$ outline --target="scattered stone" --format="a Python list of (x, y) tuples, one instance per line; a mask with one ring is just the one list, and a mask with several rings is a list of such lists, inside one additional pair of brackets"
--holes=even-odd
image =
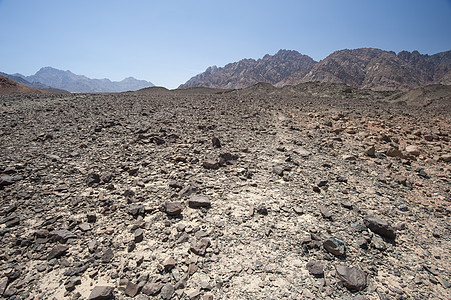
[(168, 271), (175, 267), (176, 263), (176, 261), (171, 257), (169, 257), (164, 261), (163, 266), (166, 272), (167, 271)]
[(278, 165), (276, 167), (275, 165), (272, 169), (272, 172), (279, 176), (283, 176), (284, 170), (284, 168), (282, 166)]
[(128, 213), (133, 216), (136, 217), (140, 215), (144, 215), (145, 213), (145, 209), (144, 205), (140, 204), (131, 204), (128, 208)]
[(143, 229), (139, 228), (136, 231), (135, 229), (134, 236), (134, 241), (135, 243), (139, 243), (143, 241), (144, 233)]
[(87, 216), (87, 222), (90, 223), (95, 223), (97, 219), (97, 217), (95, 213), (88, 213)]
[(90, 230), (91, 230), (91, 225), (88, 223), (82, 223), (77, 227), (79, 227), (81, 231), (86, 232)]
[(395, 239), (396, 235), (395, 231), (393, 227), (389, 225), (387, 221), (380, 219), (374, 216), (369, 215), (365, 217), (364, 222), (365, 226), (367, 226), (371, 231), (389, 239)]
[(266, 206), (263, 204), (259, 204), (256, 208), (256, 212), (259, 214), (263, 215), (267, 215), (268, 214), (268, 210)]
[(307, 263), (306, 267), (310, 274), (317, 277), (321, 277), (324, 276), (324, 267), (322, 263), (318, 261), (311, 261)]
[(182, 204), (179, 202), (166, 202), (164, 206), (165, 211), (167, 215), (171, 216), (175, 216), (180, 215), (183, 209)]
[(305, 212), (303, 210), (302, 207), (298, 206), (294, 206), (293, 209), (296, 214), (301, 215)]
[(145, 294), (150, 296), (154, 296), (158, 294), (162, 288), (163, 286), (163, 284), (158, 282), (149, 282), (144, 285), (141, 291)]
[(61, 245), (57, 245), (51, 250), (47, 256), (47, 260), (50, 260), (54, 258), (58, 258), (65, 254), (69, 248), (68, 246)]
[(374, 234), (371, 241), (371, 245), (376, 249), (382, 251), (386, 250), (386, 245), (382, 238), (377, 234)]
[(210, 245), (211, 244), (210, 240), (206, 238), (202, 238), (202, 239), (191, 245), (191, 246), (190, 250), (197, 255), (204, 256), (206, 252), (206, 250)]
[(212, 169), (214, 170), (219, 169), (220, 163), (218, 160), (212, 159), (206, 159), (202, 164), (204, 168), (208, 169)]
[(213, 137), (212, 139), (212, 143), (213, 147), (217, 148), (221, 148), (221, 144), (220, 140), (216, 137)]
[(188, 206), (191, 208), (210, 207), (211, 206), (211, 202), (207, 197), (195, 196), (191, 196), (189, 200), (188, 201)]
[(417, 156), (419, 156), (420, 152), (419, 148), (417, 146), (413, 145), (410, 145), (406, 147), (405, 150), (408, 155)]
[(340, 265), (335, 266), (338, 278), (342, 283), (346, 287), (351, 290), (355, 290), (360, 291), (366, 288), (367, 284), (366, 274), (361, 270), (357, 268), (353, 267), (348, 267)]
[(342, 240), (337, 238), (329, 238), (323, 242), (323, 246), (325, 249), (326, 250), (336, 256), (340, 256), (345, 254), (345, 246)]
[(376, 153), (375, 148), (374, 146), (369, 146), (371, 147), (366, 148), (364, 152), (367, 156), (374, 157)]
[(182, 189), (184, 187), (183, 183), (180, 182), (175, 180), (171, 180), (171, 182), (170, 180), (168, 184), (169, 186), (170, 187), (176, 189)]
[(88, 300), (108, 300), (113, 298), (113, 295), (114, 287), (108, 286), (96, 286), (91, 292), (88, 298)]
[(175, 290), (173, 285), (171, 283), (167, 283), (161, 288), (160, 293), (161, 298), (166, 300), (167, 299), (171, 299), (173, 294)]
[(52, 240), (57, 241), (62, 243), (66, 243), (68, 239), (74, 239), (78, 237), (73, 233), (67, 230), (54, 230), (49, 233), (49, 236)]
[(326, 186), (328, 184), (328, 180), (322, 179), (323, 180), (318, 180), (316, 183), (317, 186), (320, 187)]
[(328, 209), (328, 208), (322, 205), (319, 206), (319, 207), (321, 214), (323, 217), (323, 218), (327, 219), (331, 219), (332, 218), (332, 214)]
[(135, 297), (138, 293), (139, 292), (139, 288), (138, 284), (133, 283), (132, 281), (128, 281), (124, 292), (127, 296), (131, 297)]
[(86, 178), (86, 183), (88, 186), (92, 186), (92, 185), (100, 183), (100, 178), (99, 174), (95, 173), (89, 173)]
[(341, 202), (341, 206), (347, 209), (348, 209), (352, 210), (353, 208), (353, 207), (352, 203), (345, 201), (346, 202)]

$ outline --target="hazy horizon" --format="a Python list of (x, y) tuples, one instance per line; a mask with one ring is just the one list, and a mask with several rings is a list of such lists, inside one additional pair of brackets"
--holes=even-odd
[(175, 1), (161, 3), (154, 1), (62, 1), (0, 0), (0, 24), (7, 29), (0, 32), (1, 54), (0, 72), (33, 75), (42, 67), (49, 66), (93, 78), (120, 81), (130, 76), (172, 89), (177, 87), (212, 65), (221, 66), (246, 58), (258, 59), (267, 54), (274, 54), (281, 49), (295, 50), (318, 61), (337, 50), (371, 47), (398, 53), (403, 50), (414, 51), (430, 55), (451, 49), (451, 1), (444, 0), (430, 1), (377, 1), (317, 1), (313, 3), (302, 1), (230, 1), (223, 3)]

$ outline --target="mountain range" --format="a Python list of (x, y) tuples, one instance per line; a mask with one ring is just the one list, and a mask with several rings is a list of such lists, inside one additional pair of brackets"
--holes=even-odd
[(430, 84), (451, 84), (451, 50), (432, 55), (424, 55), (416, 51), (411, 52), (403, 51), (398, 53), (372, 48), (361, 48), (351, 50), (347, 49), (334, 52), (318, 63), (311, 58), (296, 51), (290, 50), (280, 50), (274, 55), (266, 55), (262, 58), (257, 60), (251, 59), (245, 59), (220, 67), (212, 66), (202, 73), (193, 77), (178, 88), (201, 87), (233, 89), (246, 87), (261, 82), (269, 83), (276, 86), (295, 85), (300, 83), (316, 81), (322, 82), (343, 83), (356, 88), (366, 88), (376, 90), (406, 90), (416, 88)]
[(10, 74), (0, 73), (3, 76), (20, 83), (37, 89), (46, 90), (50, 90), (55, 89), (81, 93), (112, 92), (116, 92), (133, 91), (148, 87), (154, 86), (152, 83), (144, 80), (138, 80), (132, 77), (129, 77), (117, 82), (106, 79), (92, 79), (82, 75), (77, 75), (69, 71), (65, 71), (49, 67), (43, 67), (36, 74), (29, 76), (25, 76), (21, 74)]

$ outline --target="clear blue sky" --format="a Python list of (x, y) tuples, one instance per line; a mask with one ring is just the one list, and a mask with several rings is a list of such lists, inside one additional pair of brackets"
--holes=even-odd
[(117, 81), (129, 76), (151, 81), (157, 85), (174, 88), (212, 65), (220, 66), (245, 58), (259, 58), (268, 53), (273, 55), (280, 49), (296, 50), (319, 61), (335, 50), (371, 47), (398, 52), (402, 50), (417, 50), (423, 54), (433, 54), (451, 49), (451, 0), (321, 0), (311, 1), (289, 0), (224, 1), (206, 0), (163, 0), (159, 1), (143, 0), (0, 0), (0, 71), (11, 73), (33, 74), (42, 67), (50, 66), (95, 78), (109, 78)]

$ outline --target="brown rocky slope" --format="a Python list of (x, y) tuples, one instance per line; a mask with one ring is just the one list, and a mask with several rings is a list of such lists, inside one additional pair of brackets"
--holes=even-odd
[(23, 85), (12, 80), (2, 76), (0, 76), (0, 95), (13, 94), (38, 94), (45, 93), (47, 92), (37, 89), (36, 89)]

